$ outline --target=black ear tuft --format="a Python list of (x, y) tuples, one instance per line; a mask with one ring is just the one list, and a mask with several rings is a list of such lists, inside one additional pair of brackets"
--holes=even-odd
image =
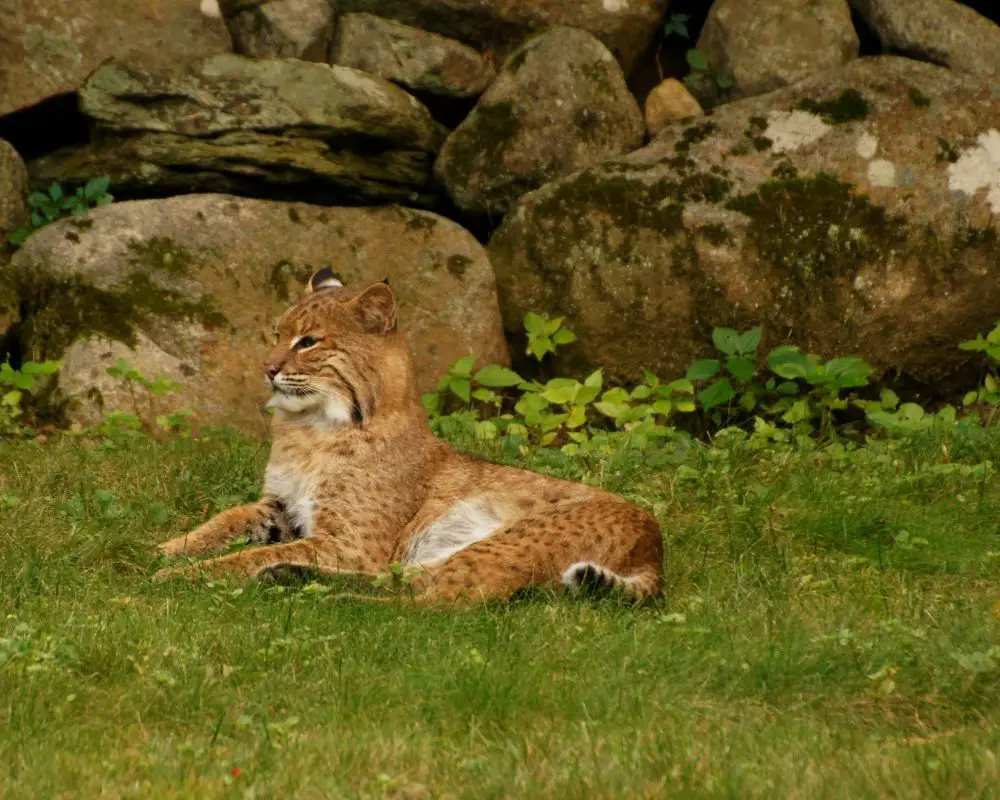
[(388, 277), (387, 277), (382, 280), (382, 283), (388, 286), (390, 285), (390, 281)]
[(330, 266), (326, 266), (314, 273), (309, 282), (309, 292), (316, 292), (324, 289), (337, 288), (342, 288), (344, 284), (338, 273)]

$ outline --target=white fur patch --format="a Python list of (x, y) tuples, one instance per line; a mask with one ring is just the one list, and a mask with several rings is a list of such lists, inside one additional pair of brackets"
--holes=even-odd
[[(311, 425), (320, 430), (324, 430), (351, 423), (353, 419), (353, 406), (350, 400), (339, 395), (325, 395), (313, 393), (303, 395), (287, 394), (279, 391), (275, 393), (267, 403), (267, 407), (283, 411), (295, 415), (301, 415), (301, 422)], [(280, 387), (280, 374), (275, 380)]]
[(308, 477), (281, 468), (269, 466), (266, 470), (264, 492), (281, 500), (285, 507), (287, 515), (293, 526), (299, 530), (303, 538), (309, 538), (312, 534), (312, 524), (315, 504), (313, 483)]
[(461, 500), (451, 509), (421, 531), (415, 534), (408, 548), (405, 561), (428, 566), (441, 563), (460, 551), (477, 542), (486, 539), (503, 524), (502, 520), (485, 508), (481, 500)]

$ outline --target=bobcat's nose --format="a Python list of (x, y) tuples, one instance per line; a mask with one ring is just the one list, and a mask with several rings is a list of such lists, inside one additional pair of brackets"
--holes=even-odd
[(271, 363), (265, 363), (262, 367), (267, 378), (272, 381), (281, 370), (281, 366), (279, 364)]

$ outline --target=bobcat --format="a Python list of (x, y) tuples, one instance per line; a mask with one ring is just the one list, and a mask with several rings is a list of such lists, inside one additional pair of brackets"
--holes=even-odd
[(504, 598), (525, 587), (617, 589), (638, 601), (656, 597), (661, 590), (662, 538), (658, 524), (647, 512), (601, 489), (480, 460), (459, 453), (431, 433), (417, 392), (411, 351), (397, 327), (397, 301), (387, 282), (354, 291), (345, 288), (332, 270), (326, 267), (311, 278), (307, 292), (278, 322), (275, 346), (263, 367), (273, 393), (273, 441), (261, 501), (225, 510), (193, 531), (159, 546), (164, 555), (200, 555), (225, 551), (232, 540), (248, 534), (253, 542), (264, 545), (158, 572), (157, 580), (173, 575), (257, 576), (283, 568), (308, 568), (324, 573), (357, 573), (373, 577), (395, 563), (419, 568), (412, 584), (418, 601), (453, 601)]

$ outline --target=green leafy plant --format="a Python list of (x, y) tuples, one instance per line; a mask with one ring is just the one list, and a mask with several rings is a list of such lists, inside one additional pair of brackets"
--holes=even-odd
[(997, 368), (1000, 363), (1000, 321), (995, 326), (985, 337), (981, 334), (977, 334), (976, 338), (959, 344), (959, 348), (966, 351), (983, 353), (989, 359), (990, 365), (981, 385), (978, 389), (968, 392), (963, 399), (963, 405), (967, 408), (976, 407), (986, 412), (987, 422), (991, 422), (1000, 403), (1000, 379), (997, 374)]
[(106, 436), (144, 430), (144, 420), (154, 422), (157, 428), (167, 433), (172, 433), (185, 437), (191, 435), (191, 421), (195, 415), (193, 410), (186, 408), (164, 414), (156, 414), (157, 399), (179, 390), (180, 386), (169, 378), (159, 375), (151, 379), (146, 377), (123, 358), (119, 357), (113, 366), (106, 369), (107, 373), (123, 382), (131, 399), (132, 411), (112, 411), (105, 414), (105, 419), (99, 427), (100, 432)]
[(690, 33), (687, 24), (690, 19), (690, 15), (678, 13), (671, 13), (664, 24), (664, 37), (668, 38), (673, 35), (686, 39), (690, 39)]
[(524, 327), (528, 338), (527, 353), (540, 361), (549, 353), (555, 353), (558, 347), (566, 345), (576, 341), (576, 337), (573, 332), (563, 327), (564, 317), (549, 318), (545, 315), (528, 312), (524, 318)]
[(61, 365), (59, 361), (48, 361), (44, 362), (26, 362), (17, 370), (7, 362), (0, 364), (0, 436), (22, 435), (32, 430), (21, 425), (20, 420), (24, 413), (23, 403), (26, 395), (33, 394), (38, 387), (39, 378), (57, 373)]
[(730, 75), (713, 71), (708, 58), (706, 54), (696, 48), (691, 48), (686, 53), (686, 60), (691, 71), (689, 75), (684, 78), (684, 82), (695, 94), (703, 94), (706, 87), (718, 93), (723, 94), (734, 87), (734, 80)]
[(10, 237), (10, 242), (15, 245), (20, 245), (35, 231), (63, 217), (82, 213), (96, 206), (106, 205), (113, 202), (113, 196), (109, 193), (110, 179), (104, 176), (90, 179), (84, 186), (77, 188), (73, 194), (67, 194), (59, 183), (53, 183), (46, 192), (34, 192), (28, 196), (27, 201), (30, 212), (30, 224), (15, 231)]

